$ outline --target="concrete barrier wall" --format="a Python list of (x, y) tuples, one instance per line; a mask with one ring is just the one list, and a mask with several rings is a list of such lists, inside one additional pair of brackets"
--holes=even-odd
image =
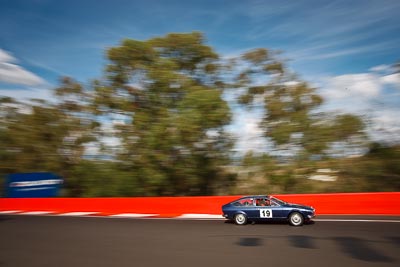
[[(200, 214), (221, 215), (221, 206), (226, 203), (240, 197), (241, 196), (206, 196), (204, 197), (148, 197), (126, 198), (4, 198), (0, 199), (0, 213), (6, 213), (12, 211), (15, 213), (24, 212), (46, 212), (53, 213), (92, 212), (98, 215), (129, 214), (152, 214), (162, 217), (175, 217), (184, 214)], [(287, 202), (309, 205), (315, 207), (317, 215), (348, 215), (352, 214), (363, 215), (400, 215), (400, 192), (393, 192), (389, 193), (350, 193), (328, 194), (297, 194), (273, 195)]]

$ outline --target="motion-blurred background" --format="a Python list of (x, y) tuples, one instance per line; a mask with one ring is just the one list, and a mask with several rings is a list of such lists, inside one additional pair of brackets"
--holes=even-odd
[(60, 196), (74, 197), (218, 195), (239, 194), (400, 191), (400, 46), (400, 1), (206, 1), (100, 1), (33, 1), (1, 1), (0, 6), (0, 161), (1, 192), (5, 195), (4, 183), (10, 173), (51, 172), (65, 179)]

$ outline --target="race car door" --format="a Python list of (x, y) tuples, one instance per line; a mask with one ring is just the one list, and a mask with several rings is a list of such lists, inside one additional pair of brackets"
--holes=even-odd
[(259, 197), (261, 198), (256, 198), (255, 204), (256, 204), (258, 214), (257, 215), (258, 218), (264, 220), (270, 220), (274, 219), (283, 218), (283, 213), (280, 207), (281, 206), (276, 206), (266, 197)]

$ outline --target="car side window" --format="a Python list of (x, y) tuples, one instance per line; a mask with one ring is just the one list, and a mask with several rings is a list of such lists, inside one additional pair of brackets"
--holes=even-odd
[(243, 206), (243, 204), (239, 201), (237, 201), (232, 204), (235, 206)]
[(235, 206), (251, 206), (255, 205), (253, 203), (253, 199), (251, 198), (244, 198), (246, 199), (241, 199), (237, 201), (236, 201), (232, 204)]
[(270, 200), (266, 198), (257, 198), (256, 201), (256, 206), (270, 206)]

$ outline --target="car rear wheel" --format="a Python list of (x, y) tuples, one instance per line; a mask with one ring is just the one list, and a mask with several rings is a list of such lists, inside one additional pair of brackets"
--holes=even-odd
[(247, 219), (246, 215), (239, 213), (240, 214), (236, 214), (234, 218), (235, 223), (238, 225), (245, 225), (247, 223)]
[(289, 219), (289, 223), (293, 226), (299, 226), (303, 225), (304, 221), (304, 217), (298, 212), (294, 212), (290, 214)]

